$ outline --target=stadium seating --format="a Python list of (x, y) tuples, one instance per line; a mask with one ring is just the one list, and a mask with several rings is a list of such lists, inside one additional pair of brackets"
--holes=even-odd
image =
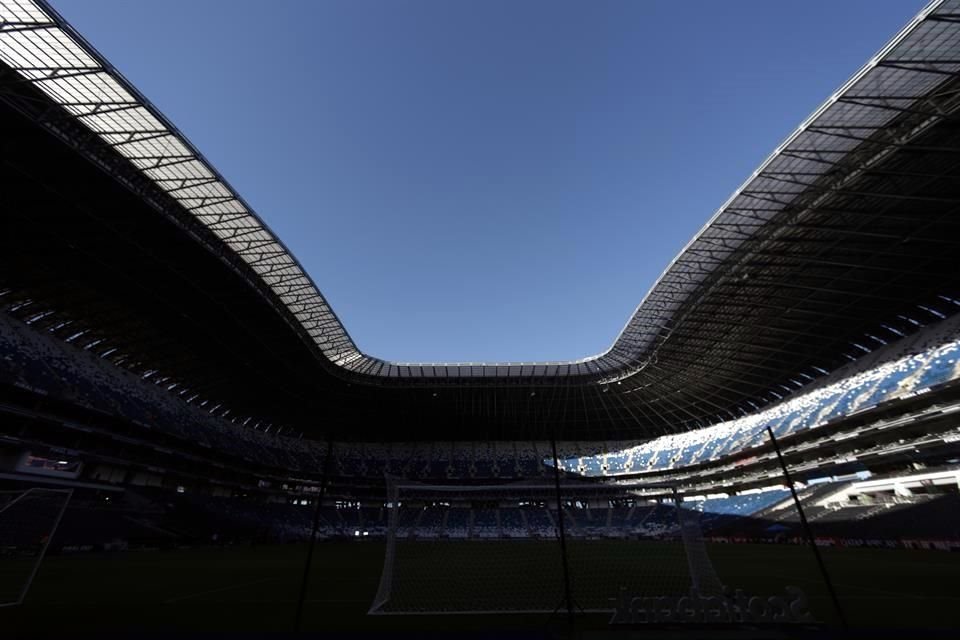
[[(155, 488), (131, 488), (111, 495), (112, 500), (105, 503), (102, 495), (81, 491), (67, 509), (55, 541), (57, 549), (92, 551), (204, 544), (224, 545), (261, 541), (285, 543), (309, 539), (315, 507), (290, 501), (220, 497)], [(826, 483), (805, 488), (799, 492), (808, 520), (818, 536), (895, 541), (919, 539), (960, 541), (960, 494), (950, 490), (934, 494), (861, 496), (856, 500), (824, 502), (825, 498), (841, 491), (850, 483)], [(397, 538), (456, 539), (555, 538), (558, 512), (549, 506), (476, 503), (471, 505), (421, 504), (397, 511)], [(800, 535), (799, 517), (788, 491), (781, 488), (743, 494), (685, 501), (682, 508), (700, 513), (699, 523), (704, 535), (768, 538), (776, 534)], [(565, 506), (564, 513), (567, 535), (573, 538), (673, 538), (679, 535), (679, 516), (676, 504), (669, 500), (608, 507)], [(322, 506), (319, 522), (319, 538), (381, 539), (388, 533), (388, 510), (382, 506), (348, 504)]]
[(761, 492), (736, 495), (720, 498), (714, 498), (685, 502), (684, 507), (693, 508), (705, 513), (725, 515), (735, 515), (748, 516), (767, 508), (790, 497), (790, 491), (786, 489), (776, 489)]
[[(885, 347), (795, 393), (769, 408), (717, 425), (611, 450), (611, 444), (596, 442), (558, 443), (561, 469), (569, 473), (597, 477), (671, 470), (722, 459), (763, 443), (767, 425), (780, 437), (817, 427), (848, 414), (913, 394), (960, 377), (960, 331), (956, 319)], [(40, 394), (59, 397), (101, 413), (122, 416), (147, 433), (156, 431), (255, 463), (289, 471), (318, 472), (326, 455), (323, 443), (274, 434), (214, 414), (147, 374), (138, 375), (99, 356), (94, 345), (84, 344), (81, 337), (69, 343), (0, 312), (0, 353), (3, 379)], [(336, 443), (333, 471), (344, 477), (382, 478), (384, 473), (415, 479), (447, 481), (501, 479), (542, 476), (553, 462), (548, 442), (494, 443), (397, 443), (386, 445)]]
[(448, 537), (455, 538), (467, 538), (469, 535), (471, 513), (469, 509), (461, 508), (452, 508), (448, 511), (445, 529), (445, 533)]
[[(664, 436), (651, 441), (591, 458), (569, 456), (560, 460), (560, 468), (587, 476), (606, 476), (676, 469), (687, 465), (717, 460), (762, 444), (766, 439), (765, 428), (770, 426), (777, 437), (786, 437), (804, 429), (815, 428), (855, 411), (870, 408), (891, 400), (920, 392), (960, 377), (960, 328), (955, 320), (913, 337), (884, 347), (858, 363), (860, 369), (847, 367), (768, 408), (737, 419), (689, 432)], [(553, 461), (546, 459), (543, 464), (551, 465)]]

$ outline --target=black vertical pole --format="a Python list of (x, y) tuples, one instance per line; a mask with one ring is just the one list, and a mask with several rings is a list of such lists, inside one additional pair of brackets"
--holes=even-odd
[(771, 427), (767, 426), (767, 431), (774, 448), (786, 482), (791, 492), (805, 534), (812, 550), (833, 604), (836, 610), (842, 626), (845, 630), (849, 627), (834, 587), (819, 550), (799, 499), (787, 466), (785, 462), (777, 440)]
[(324, 498), (332, 458), (333, 444), (332, 439), (328, 439), (326, 454), (324, 459), (320, 489), (316, 500), (310, 541), (302, 578), (295, 620), (295, 630), (300, 631), (303, 611), (308, 585), (313, 555), (319, 527), (321, 505)]
[(572, 626), (574, 622), (573, 602), (571, 592), (565, 530), (565, 526), (560, 481), (560, 473), (558, 456), (555, 436), (551, 430), (551, 443), (554, 466), (554, 475), (556, 496), (556, 500), (558, 508), (558, 520), (557, 520), (561, 552), (564, 583), (564, 594), (567, 610), (569, 623)]

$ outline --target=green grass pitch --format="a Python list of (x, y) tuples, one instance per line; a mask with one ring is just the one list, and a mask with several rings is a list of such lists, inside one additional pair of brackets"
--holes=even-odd
[[(187, 549), (183, 550), (50, 556), (45, 560), (24, 605), (0, 609), (0, 628), (9, 631), (172, 630), (217, 631), (291, 630), (306, 550), (304, 545)], [(553, 541), (399, 543), (390, 609), (458, 610), (483, 608), (552, 609), (562, 596), (559, 546)], [(851, 625), (870, 627), (956, 626), (960, 617), (960, 555), (945, 552), (859, 549), (823, 549), (823, 555)], [(552, 622), (548, 614), (452, 615), (366, 615), (379, 584), (384, 555), (384, 543), (366, 541), (318, 543), (313, 565), (303, 627), (308, 630), (350, 630), (539, 629)], [(665, 595), (682, 592), (690, 585), (683, 548), (677, 543), (625, 541), (571, 541), (569, 558), (574, 598), (585, 610), (604, 606), (622, 585), (634, 592)], [(813, 614), (826, 624), (837, 621), (809, 548), (800, 546), (712, 544), (707, 549), (722, 582), (757, 595), (781, 594), (785, 585), (797, 585), (809, 595)], [(610, 614), (584, 614), (576, 622), (584, 629), (605, 628)]]

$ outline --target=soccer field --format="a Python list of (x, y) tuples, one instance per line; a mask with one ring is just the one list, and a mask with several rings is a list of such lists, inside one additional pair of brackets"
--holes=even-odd
[[(300, 545), (198, 549), (47, 557), (23, 606), (0, 609), (0, 628), (11, 631), (158, 630), (292, 630), (306, 547)], [(558, 544), (551, 542), (485, 542), (406, 543), (410, 548), (398, 548), (391, 602), (394, 609), (428, 608), (446, 610), (499, 606), (526, 609), (552, 608), (561, 602), (562, 586)], [(960, 556), (943, 552), (854, 549), (824, 549), (823, 554), (851, 625), (872, 627), (957, 626), (960, 601)], [(385, 546), (378, 542), (328, 542), (317, 545), (303, 626), (307, 630), (537, 629), (549, 624), (549, 614), (453, 615), (366, 615), (379, 585)], [(569, 557), (575, 601), (585, 609), (603, 607), (621, 586), (666, 596), (690, 586), (682, 546), (672, 543), (624, 541), (573, 541)], [(709, 554), (723, 583), (761, 596), (781, 594), (785, 585), (797, 585), (809, 595), (811, 612), (822, 622), (837, 621), (809, 548), (774, 545), (709, 545)], [(577, 625), (586, 629), (606, 627), (610, 614), (582, 614)]]

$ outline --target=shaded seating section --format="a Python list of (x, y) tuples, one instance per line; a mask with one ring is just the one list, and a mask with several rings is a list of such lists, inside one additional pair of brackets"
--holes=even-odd
[(445, 530), (447, 536), (453, 538), (466, 538), (469, 536), (470, 518), (471, 513), (469, 509), (463, 508), (451, 508), (447, 513), (446, 525)]
[(427, 537), (441, 537), (444, 532), (444, 525), (445, 517), (448, 511), (447, 507), (435, 506), (427, 506), (422, 512), (417, 526), (418, 536)]
[(500, 508), (499, 511), (502, 534), (505, 537), (528, 537), (528, 532), (524, 522), (523, 515), (518, 508)]
[(473, 511), (473, 521), (471, 535), (478, 538), (493, 538), (500, 537), (498, 510), (494, 508), (475, 508)]
[(553, 519), (544, 507), (521, 507), (527, 526), (528, 531), (531, 536), (538, 537), (553, 537), (556, 531)]
[[(954, 318), (869, 354), (848, 366), (803, 387), (772, 406), (727, 422), (642, 443), (558, 442), (561, 469), (567, 472), (593, 477), (661, 471), (712, 461), (743, 452), (765, 442), (765, 427), (770, 426), (781, 437), (826, 424), (851, 412), (861, 410), (960, 378), (960, 342), (957, 326), (960, 319)], [(149, 372), (141, 376), (112, 363), (96, 344), (78, 333), (69, 343), (0, 312), (0, 380), (34, 392), (60, 398), (105, 415), (121, 417), (148, 437), (155, 431), (251, 463), (289, 472), (320, 473), (327, 450), (323, 442), (278, 435), (268, 427), (258, 428), (239, 418), (229, 419), (180, 390), (174, 382), (157, 379)], [(333, 473), (348, 478), (382, 478), (384, 474), (418, 480), (459, 481), (543, 477), (550, 472), (552, 454), (549, 442), (492, 442), (353, 444), (337, 442), (334, 447)]]
[(190, 403), (188, 398), (176, 394), (176, 384), (152, 380), (149, 372), (141, 376), (114, 364), (97, 352), (95, 342), (84, 345), (81, 335), (73, 342), (66, 342), (0, 313), (0, 361), (8, 378), (17, 386), (36, 392), (54, 396), (106, 415), (121, 417), (146, 433), (160, 431), (189, 443), (216, 450), (252, 463), (265, 464), (284, 469), (316, 471), (321, 468), (324, 452), (323, 444), (281, 436), (241, 425), (210, 412), (215, 408)]
[[(177, 546), (249, 544), (253, 542), (288, 543), (309, 540), (315, 505), (273, 500), (177, 493), (161, 488), (138, 488), (104, 494), (89, 490), (77, 490), (52, 541), (55, 552), (169, 548)], [(804, 488), (800, 495), (809, 523), (818, 537), (850, 540), (893, 541), (900, 545), (910, 541), (960, 541), (960, 495), (954, 487), (939, 487), (936, 493), (862, 495), (838, 501), (836, 497), (847, 483), (831, 483)], [(477, 502), (472, 505), (412, 504), (396, 512), (398, 539), (556, 539), (558, 512), (547, 505), (514, 505)], [(683, 502), (688, 514), (697, 514), (703, 535), (788, 540), (802, 536), (798, 514), (787, 491), (775, 489), (762, 492)], [(678, 505), (668, 501), (604, 507), (563, 507), (567, 535), (573, 538), (675, 539), (680, 535)], [(382, 539), (388, 530), (388, 510), (383, 506), (348, 504), (322, 506), (319, 521), (319, 538)], [(53, 511), (30, 508), (3, 520), (0, 550), (35, 547), (49, 528)]]

